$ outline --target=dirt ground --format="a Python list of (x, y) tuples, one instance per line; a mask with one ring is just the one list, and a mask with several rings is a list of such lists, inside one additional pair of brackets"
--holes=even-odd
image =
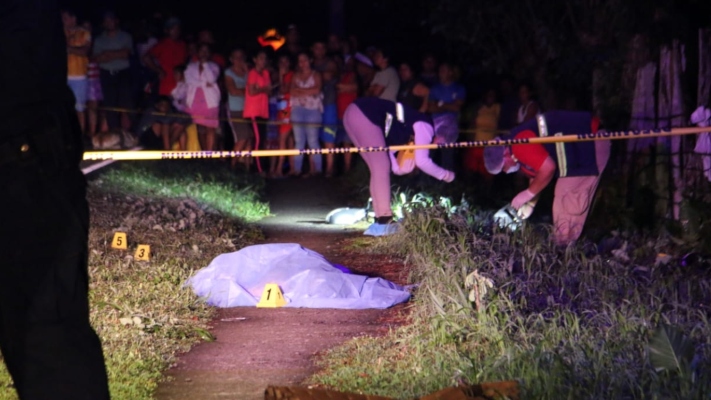
[[(400, 305), (387, 310), (296, 309), (292, 308), (262, 309), (243, 307), (219, 310), (211, 332), (217, 339), (213, 342), (201, 343), (179, 358), (176, 366), (166, 373), (171, 379), (159, 386), (155, 397), (162, 400), (203, 399), (232, 399), (243, 400), (262, 399), (264, 390), (269, 385), (298, 385), (315, 371), (314, 356), (357, 336), (381, 334), (400, 321), (406, 305)], [(329, 261), (347, 266), (355, 272), (371, 276), (379, 276), (404, 284), (404, 273), (401, 261), (385, 256), (362, 256), (342, 245), (350, 238), (361, 237), (365, 225), (347, 228), (325, 224), (325, 217), (332, 209), (349, 205), (348, 196), (335, 188), (339, 186), (335, 181), (323, 178), (273, 180), (268, 183), (267, 196), (274, 216), (260, 222), (266, 236), (265, 243), (297, 243), (324, 255)]]

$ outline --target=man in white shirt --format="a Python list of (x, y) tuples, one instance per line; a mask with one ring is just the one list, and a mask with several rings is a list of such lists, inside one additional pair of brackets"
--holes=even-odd
[(374, 63), (379, 69), (365, 95), (367, 96), (378, 97), (385, 100), (396, 101), (400, 85), (400, 80), (397, 72), (395, 68), (389, 65), (390, 54), (381, 48), (378, 48), (374, 54), (373, 61)]

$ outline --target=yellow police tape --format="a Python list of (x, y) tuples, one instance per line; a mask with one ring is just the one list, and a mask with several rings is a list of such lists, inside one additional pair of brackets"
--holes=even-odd
[(173, 159), (214, 159), (240, 157), (263, 157), (326, 154), (334, 154), (429, 149), (440, 149), (495, 146), (506, 146), (522, 144), (540, 144), (576, 142), (602, 140), (611, 140), (652, 138), (696, 134), (709, 131), (709, 127), (686, 127), (683, 128), (617, 131), (591, 133), (518, 139), (497, 139), (486, 141), (475, 141), (441, 144), (411, 145), (384, 146), (378, 147), (362, 147), (307, 149), (252, 150), (248, 151), (123, 151), (89, 151), (84, 153), (84, 160), (150, 160)]

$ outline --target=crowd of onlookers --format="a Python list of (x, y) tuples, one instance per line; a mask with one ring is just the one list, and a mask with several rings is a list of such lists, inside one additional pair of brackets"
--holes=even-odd
[[(162, 37), (143, 26), (130, 34), (122, 29), (116, 13), (104, 12), (100, 30), (95, 31), (89, 21), (79, 24), (75, 13), (64, 9), (62, 16), (67, 38), (68, 82), (76, 97), (76, 108), (82, 128), (89, 138), (106, 131), (119, 129), (134, 132), (147, 148), (187, 150), (321, 148), (352, 146), (340, 124), (346, 107), (359, 96), (374, 96), (402, 103), (432, 116), (436, 143), (450, 143), (459, 140), (489, 140), (497, 133), (535, 116), (539, 110), (530, 85), (522, 84), (517, 87), (512, 79), (502, 79), (482, 90), (478, 99), (471, 99), (460, 81), (461, 70), (451, 62), (439, 62), (435, 54), (425, 53), (418, 62), (395, 61), (388, 48), (377, 46), (363, 48), (354, 34), (345, 39), (331, 33), (326, 40), (303, 46), (296, 26), (289, 25), (282, 36), (275, 30), (270, 30), (255, 41), (222, 54), (215, 51), (215, 39), (211, 31), (204, 30), (194, 35), (183, 35), (181, 20), (174, 17), (161, 19)], [(351, 168), (352, 154), (341, 154), (311, 155), (305, 167), (302, 156), (262, 158), (258, 169), (270, 177), (324, 175), (328, 177)], [(441, 165), (447, 169), (486, 174), (480, 148), (467, 148), (455, 156), (454, 150), (442, 150), (439, 156)], [(256, 163), (249, 157), (232, 159), (233, 168), (253, 170)]]

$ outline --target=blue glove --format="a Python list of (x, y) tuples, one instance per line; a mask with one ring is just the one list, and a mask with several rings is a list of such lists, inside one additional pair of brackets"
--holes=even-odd
[(364, 233), (364, 235), (375, 236), (383, 236), (390, 235), (396, 233), (400, 229), (400, 225), (394, 221), (390, 223), (386, 224), (372, 223)]

